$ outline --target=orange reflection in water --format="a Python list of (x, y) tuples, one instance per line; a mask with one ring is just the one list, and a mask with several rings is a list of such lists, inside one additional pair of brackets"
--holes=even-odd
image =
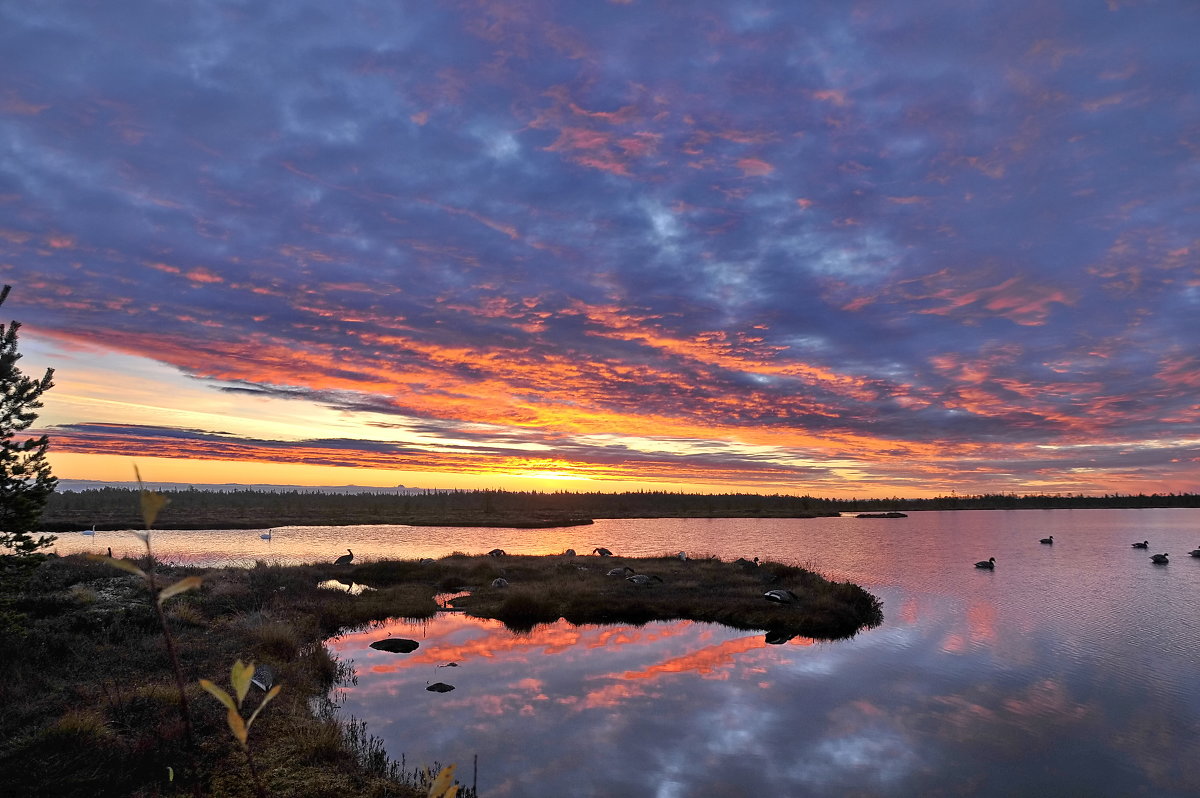
[[(443, 612), (430, 621), (418, 623), (400, 619), (359, 631), (347, 633), (328, 641), (327, 645), (340, 657), (378, 656), (369, 644), (390, 637), (420, 638), (421, 648), (404, 658), (372, 662), (367, 669), (373, 673), (390, 673), (417, 666), (443, 665), (449, 662), (463, 664), (479, 659), (497, 659), (527, 662), (531, 654), (556, 655), (575, 648), (590, 649), (653, 644), (688, 633), (693, 625), (691, 621), (680, 621), (658, 626), (639, 627), (611, 626), (602, 627), (574, 626), (562, 621), (537, 627), (529, 632), (516, 634), (497, 621), (472, 618), (461, 613)], [(464, 633), (472, 635), (467, 639), (459, 639)]]
[[(467, 687), (483, 677), (488, 684), (484, 694), (462, 692), (438, 699), (443, 709), (468, 701), (473, 711), (485, 716), (532, 712), (541, 701), (575, 712), (618, 705), (655, 694), (652, 684), (665, 677), (690, 673), (705, 679), (727, 680), (733, 675), (761, 684), (775, 656), (764, 651), (781, 647), (767, 644), (764, 636), (688, 621), (649, 624), (643, 627), (617, 626), (574, 626), (564, 621), (538, 627), (527, 633), (513, 633), (498, 622), (473, 618), (460, 613), (445, 612), (426, 622), (395, 620), (329, 640), (327, 644), (339, 658), (355, 660), (359, 673), (371, 677), (352, 690), (391, 696), (415, 690), (413, 681), (447, 681)], [(376, 651), (369, 644), (390, 637), (416, 638), (421, 647), (409, 655)], [(789, 641), (792, 645), (811, 646), (814, 641), (805, 637)]]
[[(626, 680), (653, 679), (663, 674), (693, 672), (704, 677), (711, 678), (728, 679), (728, 673), (724, 670), (733, 664), (736, 655), (768, 647), (763, 636), (753, 636), (734, 639), (677, 657), (660, 662), (639, 671), (626, 671), (618, 677)], [(809, 646), (816, 642), (808, 638), (796, 638), (788, 642), (795, 645)], [(753, 668), (749, 672), (760, 673), (763, 669)]]

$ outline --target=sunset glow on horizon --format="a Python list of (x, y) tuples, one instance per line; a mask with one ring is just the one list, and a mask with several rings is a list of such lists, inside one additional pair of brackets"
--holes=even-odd
[(1200, 492), (1200, 36), (1200, 6), (1178, 2), (950, 3), (626, 2), (212, 3), (10, 4), (0, 9), (0, 281), (14, 287), (0, 314), (20, 321), (24, 371), (57, 371), (37, 426), (52, 437), (51, 462), (59, 478), (129, 481), (134, 460), (151, 481), (608, 491), (756, 492), (869, 497), (994, 493)]

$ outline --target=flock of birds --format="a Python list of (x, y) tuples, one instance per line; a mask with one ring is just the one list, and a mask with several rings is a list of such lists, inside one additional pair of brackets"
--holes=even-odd
[[(1150, 561), (1154, 564), (1164, 565), (1169, 563), (1168, 553), (1150, 555)], [(994, 570), (995, 566), (995, 557), (990, 557), (988, 560), (976, 562), (975, 567), (981, 569)], [(1135, 549), (1149, 550), (1149, 545), (1148, 541), (1134, 542), (1130, 546)], [(1047, 537), (1040, 539), (1040, 544), (1053, 545), (1054, 542), (1053, 534)], [(1189, 556), (1200, 558), (1200, 547), (1189, 552)]]
[[(632, 584), (645, 586), (663, 582), (662, 578), (656, 575), (637, 573), (627, 565), (609, 570), (606, 575), (610, 577), (622, 576)], [(791, 603), (798, 600), (798, 596), (790, 590), (782, 589), (774, 589), (764, 593), (764, 598), (775, 603)], [(349, 565), (353, 560), (353, 552), (348, 547), (347, 554), (335, 559), (334, 565)], [(491, 588), (501, 589), (510, 586), (509, 581), (503, 577), (497, 577), (491, 581)], [(612, 551), (603, 547), (593, 548), (593, 554), (602, 557), (614, 556)], [(507, 555), (503, 549), (495, 548), (487, 553), (488, 556), (499, 558)], [(752, 562), (741, 558), (735, 563), (759, 567), (759, 560), (756, 556)], [(689, 559), (685, 551), (679, 551), (675, 556), (683, 562)], [(576, 556), (575, 549), (567, 549), (562, 556)], [(421, 562), (433, 562), (424, 558)]]

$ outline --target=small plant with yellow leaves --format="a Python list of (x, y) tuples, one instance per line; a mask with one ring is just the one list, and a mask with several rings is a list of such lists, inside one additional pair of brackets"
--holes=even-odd
[(450, 764), (441, 770), (431, 783), (428, 793), (427, 798), (456, 798), (459, 785), (454, 783), (454, 775), (456, 767), (454, 764)]
[(234, 691), (233, 697), (221, 687), (206, 679), (199, 679), (200, 685), (222, 703), (227, 708), (227, 723), (231, 732), (245, 753), (258, 796), (265, 798), (266, 793), (258, 773), (248, 741), (248, 734), (254, 721), (262, 710), (281, 690), (281, 685), (272, 686), (249, 718), (242, 718), (241, 707), (251, 685), (255, 668), (253, 663), (245, 664), (239, 659), (232, 665), (230, 681)]
[(194, 739), (184, 679), (172, 634), (163, 609), (164, 602), (172, 597), (201, 586), (202, 579), (196, 576), (186, 577), (160, 589), (155, 576), (150, 530), (158, 514), (170, 501), (166, 496), (145, 489), (136, 465), (135, 474), (139, 483), (141, 511), (145, 525), (145, 531), (134, 532), (145, 545), (147, 566), (144, 570), (132, 562), (102, 555), (88, 554), (88, 558), (94, 561), (103, 562), (142, 578), (154, 599), (154, 607), (162, 629), (178, 692), (180, 711), (189, 750), (194, 756)]

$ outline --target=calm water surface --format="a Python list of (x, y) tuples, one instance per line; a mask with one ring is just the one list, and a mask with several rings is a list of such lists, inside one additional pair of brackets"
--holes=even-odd
[[(202, 564), (248, 564), (257, 559), (289, 563), (333, 558), (349, 547), (358, 559), (431, 556), (501, 547), (512, 553), (549, 553), (604, 545), (623, 555), (657, 555), (668, 551), (769, 558), (810, 565), (834, 578), (854, 580), (884, 599), (885, 624), (845, 642), (767, 645), (762, 636), (705, 624), (679, 622), (633, 627), (573, 627), (562, 622), (516, 636), (497, 623), (447, 613), (422, 625), (396, 621), (329, 641), (331, 648), (357, 665), (358, 684), (340, 691), (344, 712), (363, 719), (408, 764), (457, 761), (469, 784), (472, 758), (478, 754), (480, 791), (487, 796), (600, 796), (869, 795), (1194, 796), (1200, 794), (1200, 560), (1186, 555), (1200, 546), (1200, 510), (1077, 510), (921, 513), (895, 520), (609, 520), (591, 526), (549, 530), (440, 529), (388, 526), (275, 529), (269, 542), (256, 531), (155, 532), (156, 551), (163, 559)], [(135, 553), (137, 541), (130, 534), (60, 535), (58, 551), (101, 550)], [(422, 646), (409, 656), (377, 652), (367, 644), (390, 634), (418, 639)], [(435, 680), (456, 685), (450, 694), (424, 691)], [(974, 560), (997, 557), (995, 572), (974, 569)], [(1152, 566), (1148, 554), (1170, 552), (1170, 565)], [(1134, 540), (1150, 540), (1150, 551), (1130, 549)], [(1037, 543), (1052, 533), (1054, 546)]]

